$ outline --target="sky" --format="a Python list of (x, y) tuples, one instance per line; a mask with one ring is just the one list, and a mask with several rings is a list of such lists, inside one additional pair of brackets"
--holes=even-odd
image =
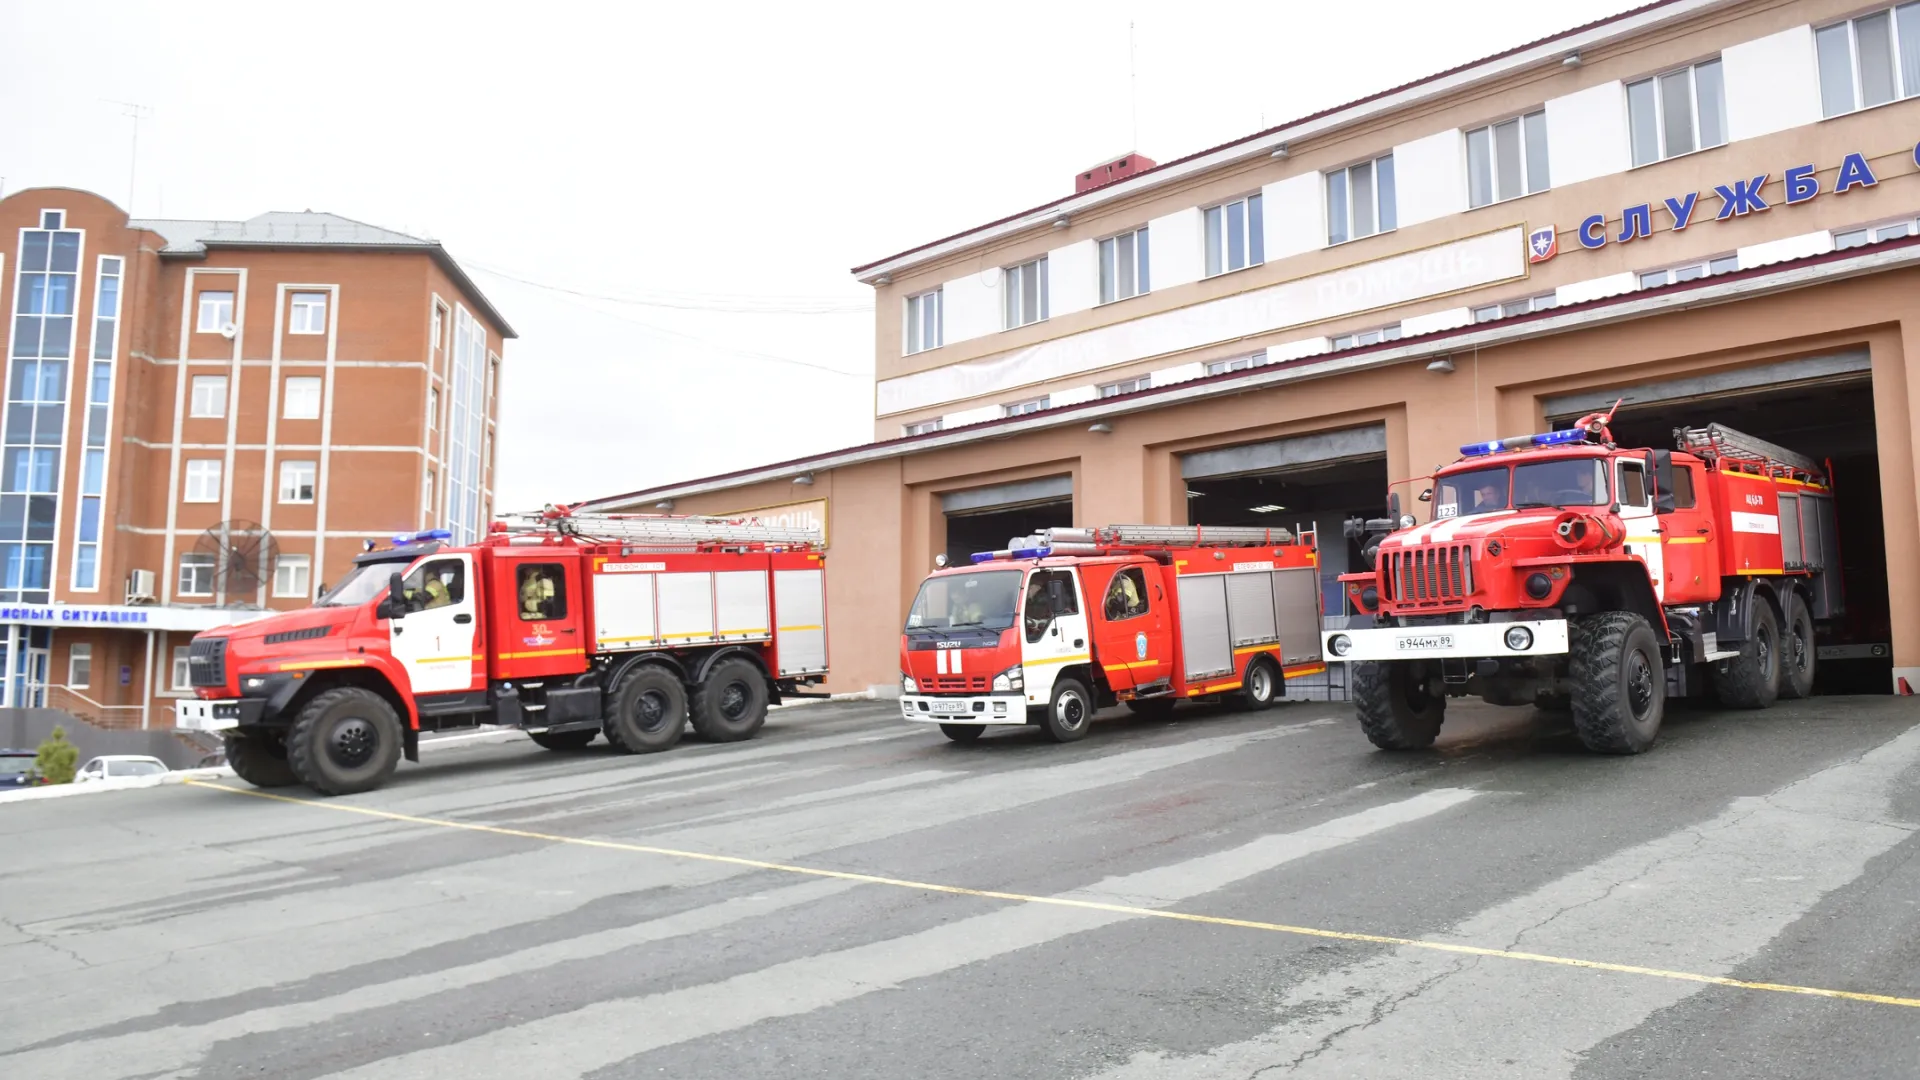
[(0, 194), (40, 185), (92, 189), (143, 217), (243, 219), (268, 210), (323, 210), (441, 241), (520, 334), (503, 355), (495, 506), (505, 511), (637, 490), (871, 441), (875, 344), (872, 293), (848, 269), (1071, 193), (1075, 173), (1134, 150), (1163, 162), (1638, 5), (1630, 0), (1466, 0), (1456, 3), (1047, 2), (750, 4), (401, 2), (308, 4), (62, 2), (0, 9)]

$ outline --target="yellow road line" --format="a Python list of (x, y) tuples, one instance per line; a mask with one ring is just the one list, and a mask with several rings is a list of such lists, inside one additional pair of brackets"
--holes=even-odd
[(616, 841), (574, 837), (454, 820), (410, 815), (368, 807), (292, 797), (185, 778), (184, 785), (314, 808), (410, 824), (631, 853), (652, 855), (929, 892), (1255, 930), (1322, 939), (1375, 944), (1655, 978), (1746, 990), (1809, 996), (1920, 1009), (1920, 998), (1736, 979), (1728, 977), (1463, 944), (1265, 922), (1060, 897), (978, 889)]

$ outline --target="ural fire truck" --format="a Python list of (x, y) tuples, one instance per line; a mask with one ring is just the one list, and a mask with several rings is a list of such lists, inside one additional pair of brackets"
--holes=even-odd
[(923, 582), (907, 617), (901, 643), (902, 715), (906, 720), (936, 724), (956, 743), (977, 739), (988, 726), (1034, 724), (1055, 742), (1084, 737), (1095, 710), (1119, 702), (1141, 715), (1165, 716), (1177, 701), (1236, 695), (1248, 708), (1265, 708), (1283, 695), (1285, 677), (1321, 672), (1319, 589), (1315, 547), (1284, 529), (1124, 526), (1057, 528), (1013, 541), (1007, 549), (974, 554), (969, 566), (938, 569)]
[(1431, 522), (1415, 526), (1390, 496), (1390, 519), (1349, 533), (1373, 534), (1365, 550), (1370, 571), (1341, 577), (1355, 611), (1352, 628), (1325, 633), (1328, 656), (1351, 664), (1351, 687), (1363, 731), (1381, 749), (1420, 748), (1436, 740), (1448, 698), (1473, 695), (1495, 704), (1570, 710), (1577, 735), (1591, 751), (1638, 754), (1655, 744), (1668, 697), (1711, 695), (1726, 707), (1757, 708), (1812, 692), (1816, 658), (1815, 627), (1843, 613), (1833, 494), (1816, 461), (1721, 425), (1675, 430), (1677, 450), (1629, 449), (1614, 444), (1608, 414), (1583, 417), (1572, 429), (1464, 446), (1461, 460), (1438, 471), (1422, 499), (1435, 502)]
[(368, 790), (392, 774), (401, 755), (417, 762), (420, 733), (489, 724), (519, 728), (550, 751), (578, 750), (603, 733), (616, 751), (645, 754), (674, 746), (688, 724), (711, 741), (747, 740), (761, 728), (769, 705), (821, 682), (827, 670), (823, 557), (817, 532), (718, 519), (592, 514), (553, 509), (498, 524), (476, 545), (450, 547), (445, 530), (403, 534), (356, 557), (352, 571), (310, 608), (199, 634), (188, 647), (191, 681), (198, 698), (178, 705), (179, 727), (224, 734), (228, 761), (239, 776), (260, 788), (302, 783), (326, 795)]

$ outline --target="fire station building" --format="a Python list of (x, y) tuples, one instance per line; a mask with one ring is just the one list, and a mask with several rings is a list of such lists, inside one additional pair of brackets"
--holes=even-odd
[(267, 213), (244, 221), (136, 220), (97, 194), (43, 187), (0, 199), (0, 302), (7, 309), (4, 444), (0, 457), (0, 707), (56, 707), (108, 726), (173, 726), (169, 699), (188, 695), (187, 643), (196, 631), (311, 603), (319, 589), (345, 572), (366, 539), (437, 526), (472, 539), (492, 514), (494, 404), (502, 345), (514, 333), (439, 244), (324, 213)]
[(1920, 510), (1916, 510), (1920, 345), (1920, 4), (1864, 6), (1856, 0), (1666, 0), (1169, 162), (1128, 155), (1077, 176), (1074, 194), (855, 268), (877, 297), (874, 443), (605, 499), (599, 508), (818, 515), (827, 524), (833, 689), (894, 684), (900, 619), (936, 553), (959, 559), (1045, 526), (1114, 523), (1265, 525), (1318, 531), (1327, 617), (1346, 614), (1333, 578), (1358, 563), (1340, 523), (1353, 515), (1382, 516), (1389, 489), (1424, 518), (1420, 480), (1475, 441), (1553, 429), (1623, 399), (1613, 430), (1626, 444), (1672, 447), (1675, 427), (1719, 422), (1826, 462), (1836, 489), (1848, 617), (1820, 642), (1830, 690), (1920, 686)]

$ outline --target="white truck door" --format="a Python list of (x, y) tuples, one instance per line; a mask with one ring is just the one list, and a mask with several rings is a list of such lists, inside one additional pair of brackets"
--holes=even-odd
[(1023, 634), (1022, 665), (1028, 704), (1045, 704), (1050, 702), (1054, 682), (1061, 668), (1090, 660), (1088, 625), (1077, 571), (1073, 569), (1042, 569), (1029, 574), (1024, 595), (1020, 628)]
[(428, 557), (405, 577), (403, 595), (410, 606), (404, 615), (389, 620), (391, 655), (406, 669), (413, 693), (419, 694), (469, 691), (473, 682), (476, 594), (471, 585), (471, 557), (466, 554), (447, 554)]
[(1651, 497), (1651, 489), (1644, 459), (1622, 458), (1616, 461), (1616, 498), (1627, 533), (1624, 549), (1627, 554), (1640, 557), (1644, 561), (1657, 598), (1663, 603), (1665, 590), (1664, 549), (1660, 532), (1660, 520), (1655, 513)]

